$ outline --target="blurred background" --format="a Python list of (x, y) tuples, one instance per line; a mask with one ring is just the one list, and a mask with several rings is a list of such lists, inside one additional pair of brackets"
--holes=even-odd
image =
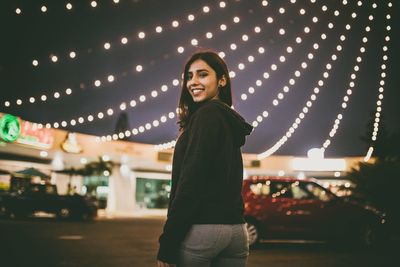
[[(181, 87), (183, 65), (192, 53), (204, 49), (214, 50), (228, 63), (233, 89), (233, 107), (255, 128), (242, 150), (244, 154), (245, 180), (273, 177), (297, 182), (313, 181), (342, 201), (353, 201), (385, 214), (392, 238), (399, 235), (395, 230), (400, 223), (400, 215), (396, 207), (399, 184), (400, 159), (399, 80), (395, 65), (399, 58), (398, 4), (394, 1), (349, 1), (308, 0), (262, 1), (258, 0), (200, 1), (113, 0), (93, 1), (3, 1), (0, 5), (2, 36), (0, 49), (0, 217), (15, 220), (36, 217), (55, 217), (61, 219), (97, 220), (143, 216), (165, 216), (170, 188), (171, 161), (178, 132), (176, 110)], [(267, 190), (266, 197), (273, 197)]]

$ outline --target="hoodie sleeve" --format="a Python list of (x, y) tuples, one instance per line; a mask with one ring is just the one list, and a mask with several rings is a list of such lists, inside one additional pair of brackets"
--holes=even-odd
[(218, 115), (216, 110), (211, 109), (208, 107), (204, 107), (196, 112), (193, 116), (191, 124), (189, 127), (189, 133), (187, 147), (183, 159), (182, 167), (175, 195), (170, 207), (168, 217), (164, 227), (164, 231), (159, 240), (160, 244), (158, 255), (158, 259), (164, 262), (176, 264), (180, 246), (192, 224), (191, 222), (198, 208), (202, 198), (202, 193), (205, 189), (205, 184), (207, 184), (207, 177), (209, 177), (210, 168), (215, 152), (218, 148), (218, 137), (222, 128), (223, 123)]

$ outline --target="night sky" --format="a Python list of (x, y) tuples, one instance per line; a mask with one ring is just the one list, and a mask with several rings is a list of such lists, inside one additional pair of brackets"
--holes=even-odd
[[(291, 136), (274, 154), (305, 156), (308, 149), (322, 146), (329, 137), (331, 142), (325, 153), (325, 157), (364, 156), (369, 146), (359, 139), (373, 128), (367, 125), (375, 119), (380, 83), (383, 84), (382, 114), (384, 127), (391, 132), (400, 131), (399, 121), (400, 109), (399, 71), (395, 62), (399, 62), (399, 4), (395, 1), (309, 1), (254, 1), (225, 1), (225, 6), (218, 1), (188, 1), (120, 0), (118, 5), (111, 0), (97, 1), (97, 7), (91, 7), (91, 1), (0, 1), (0, 16), (2, 32), (0, 55), (0, 112), (12, 114), (33, 122), (55, 125), (67, 122), (66, 130), (102, 136), (114, 134), (118, 118), (123, 111), (127, 113), (129, 130), (150, 124), (151, 129), (129, 137), (131, 141), (156, 144), (172, 141), (177, 135), (176, 117), (169, 120), (168, 113), (176, 110), (180, 87), (173, 85), (173, 79), (179, 79), (186, 59), (198, 49), (205, 48), (224, 53), (229, 69), (236, 73), (232, 80), (235, 108), (250, 123), (262, 118), (244, 147), (243, 152), (260, 153), (270, 148), (285, 135), (309, 101), (312, 105), (299, 123), (292, 130)], [(338, 114), (343, 114), (333, 138), (329, 136)], [(165, 124), (159, 120), (164, 114), (167, 118)], [(343, 110), (342, 105), (345, 95), (347, 107)], [(126, 110), (120, 110), (121, 103), (126, 103)], [(169, 88), (166, 92), (161, 91), (162, 84)], [(160, 125), (154, 128), (153, 120), (158, 120)], [(162, 26), (162, 32), (156, 32), (156, 26)], [(66, 88), (71, 88), (72, 94), (66, 95)], [(98, 112), (103, 112), (104, 118), (98, 119)], [(88, 122), (88, 115), (94, 116), (93, 122)], [(131, 100), (136, 100), (136, 106), (130, 107)], [(147, 98), (144, 102), (139, 101), (142, 94)], [(190, 13), (194, 16), (193, 22), (187, 18)], [(99, 87), (94, 84), (97, 79), (102, 83)], [(75, 58), (70, 57), (70, 51), (75, 51)], [(57, 56), (57, 62), (52, 62), (52, 55)], [(113, 111), (111, 116), (106, 113), (110, 107)], [(138, 36), (141, 31), (146, 36), (142, 39)], [(157, 91), (157, 98), (151, 95), (152, 91)], [(46, 6), (46, 12), (41, 11), (42, 4)], [(30, 103), (30, 97), (35, 97), (35, 103)], [(72, 4), (72, 9), (67, 9), (67, 3)], [(221, 30), (221, 24), (226, 25), (226, 30)], [(45, 101), (40, 100), (43, 94), (47, 97)], [(263, 111), (268, 111), (268, 117), (263, 116)], [(174, 27), (172, 21), (177, 21), (179, 25)], [(110, 49), (105, 49), (105, 43), (109, 43)], [(15, 14), (18, 7), (22, 14)], [(77, 125), (70, 125), (73, 118)], [(78, 122), (79, 117), (84, 119), (83, 123)], [(183, 48), (183, 53), (178, 52), (179, 47)], [(23, 102), (17, 106), (18, 98)], [(192, 44), (194, 38), (199, 44)], [(280, 104), (274, 105), (274, 98)], [(39, 61), (34, 67), (33, 60)], [(56, 91), (60, 96), (55, 99)]]

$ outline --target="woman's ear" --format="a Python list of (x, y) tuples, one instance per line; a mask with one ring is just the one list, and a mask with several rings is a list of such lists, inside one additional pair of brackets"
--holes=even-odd
[(226, 79), (224, 74), (218, 82), (218, 87), (224, 87), (226, 84)]

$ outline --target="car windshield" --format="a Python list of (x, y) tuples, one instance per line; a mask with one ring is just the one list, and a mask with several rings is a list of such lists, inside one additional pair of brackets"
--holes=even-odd
[(288, 181), (268, 181), (262, 182), (257, 182), (250, 185), (250, 189), (254, 195), (258, 195), (269, 196), (273, 198), (282, 198), (319, 200), (320, 201), (326, 202), (331, 200), (333, 196), (330, 194), (323, 188), (317, 184), (312, 182)]
[(258, 195), (263, 195), (267, 196), (270, 195), (270, 181), (266, 181), (264, 182), (260, 182), (251, 184), (250, 186), (250, 190), (251, 190), (253, 194)]
[(315, 198), (325, 202), (329, 201), (332, 199), (332, 195), (331, 195), (324, 189), (318, 185), (314, 183), (305, 183), (305, 187)]

